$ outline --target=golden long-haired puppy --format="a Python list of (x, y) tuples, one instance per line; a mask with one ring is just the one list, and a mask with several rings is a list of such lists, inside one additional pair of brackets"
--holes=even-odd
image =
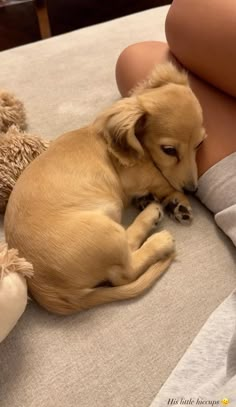
[(28, 282), (31, 294), (47, 310), (60, 314), (68, 314), (108, 302), (136, 297), (150, 287), (166, 269), (173, 259), (174, 241), (169, 232), (163, 231), (147, 237), (162, 215), (161, 205), (156, 202), (149, 204), (126, 230), (120, 225), (123, 208), (129, 204), (132, 198), (152, 194), (166, 207), (176, 219), (183, 222), (191, 218), (191, 208), (182, 190), (194, 191), (197, 186), (197, 169), (195, 159), (197, 149), (205, 137), (202, 121), (202, 112), (199, 104), (189, 87), (186, 74), (178, 71), (171, 63), (156, 67), (149, 79), (135, 89), (130, 97), (122, 99), (103, 112), (92, 124), (59, 137), (50, 147), (30, 164), (20, 177), (10, 197), (5, 217), (5, 227), (6, 239), (10, 247), (17, 248), (22, 256), (34, 265), (34, 275)]

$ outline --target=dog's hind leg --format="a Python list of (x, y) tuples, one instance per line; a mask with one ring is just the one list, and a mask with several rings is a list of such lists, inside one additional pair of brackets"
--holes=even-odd
[(126, 231), (128, 240), (129, 247), (133, 252), (139, 248), (150, 233), (157, 225), (161, 221), (163, 217), (163, 212), (162, 208), (160, 204), (156, 202), (152, 202), (137, 216), (132, 224), (128, 227)]
[[(52, 234), (50, 230), (46, 229), (46, 235), (40, 236), (40, 250), (44, 255), (38, 256), (38, 244), (23, 247), (24, 253), (28, 253), (29, 259), (34, 265), (35, 272), (33, 278), (28, 281), (30, 291), (36, 301), (49, 311), (61, 314), (68, 314), (97, 305), (121, 299), (134, 298), (151, 286), (168, 267), (173, 259), (174, 243), (172, 236), (165, 231), (150, 236), (139, 250), (132, 251), (129, 245), (126, 231), (122, 226), (102, 213), (86, 211), (63, 216), (55, 221), (57, 233)], [(112, 287), (100, 287), (108, 281)]]
[(114, 285), (122, 285), (135, 280), (149, 268), (149, 267), (173, 253), (175, 249), (175, 244), (172, 235), (167, 231), (152, 234), (144, 243), (144, 241), (157, 224), (163, 218), (163, 213), (161, 205), (156, 202), (153, 202), (146, 207), (136, 218), (132, 224), (127, 228), (126, 232), (128, 243), (128, 247), (130, 251), (129, 259), (129, 266), (124, 268), (122, 272), (115, 266), (110, 273), (110, 282)]
[(164, 259), (174, 253), (175, 247), (175, 243), (173, 237), (168, 231), (164, 230), (150, 236), (138, 250), (131, 252), (130, 249), (129, 259), (126, 264), (122, 266), (118, 265), (113, 266), (109, 271), (109, 280), (114, 286), (126, 284), (135, 280), (141, 276), (149, 267), (153, 265), (159, 261)]

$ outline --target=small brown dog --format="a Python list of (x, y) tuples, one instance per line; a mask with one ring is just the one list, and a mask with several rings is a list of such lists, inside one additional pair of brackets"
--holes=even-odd
[(33, 278), (28, 280), (30, 290), (35, 299), (45, 308), (58, 314), (68, 314), (108, 302), (135, 297), (152, 285), (173, 260), (174, 242), (172, 236), (166, 231), (154, 234), (145, 240), (163, 212), (159, 203), (150, 203), (126, 231), (120, 224), (123, 209), (134, 197), (152, 194), (180, 221), (190, 220), (192, 211), (183, 190), (195, 191), (197, 185), (197, 170), (195, 158), (197, 149), (205, 137), (201, 108), (189, 87), (186, 74), (178, 71), (169, 63), (156, 68), (149, 79), (135, 89), (130, 97), (120, 100), (104, 112), (89, 126), (61, 136), (43, 153), (30, 164), (20, 177), (10, 197), (5, 218), (5, 234), (10, 247), (17, 248), (22, 256), (32, 263), (35, 271)]

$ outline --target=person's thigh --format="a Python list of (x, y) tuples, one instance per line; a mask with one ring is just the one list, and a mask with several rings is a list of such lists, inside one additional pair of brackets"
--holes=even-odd
[[(204, 119), (204, 123), (208, 136), (199, 151), (198, 156), (198, 167), (200, 176), (220, 160), (232, 153), (236, 151), (236, 137), (235, 133), (236, 125), (236, 99), (228, 96), (202, 81), (190, 73), (189, 74), (190, 85), (193, 91), (199, 100), (203, 110)], [(171, 59), (175, 61), (168, 48), (167, 44), (153, 41), (135, 44), (125, 49), (121, 54), (117, 62), (116, 73), (117, 84), (122, 96), (127, 96), (129, 92), (136, 84), (144, 79), (151, 71), (155, 64), (163, 63)]]
[(235, 0), (174, 0), (169, 10), (166, 21), (166, 37), (171, 51), (186, 68), (218, 88), (233, 96), (236, 96), (236, 77), (235, 73), (236, 63), (236, 2)]

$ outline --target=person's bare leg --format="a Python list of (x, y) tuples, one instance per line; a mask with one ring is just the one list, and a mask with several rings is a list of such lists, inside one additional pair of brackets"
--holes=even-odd
[(235, 0), (174, 0), (170, 8), (167, 16), (165, 25), (167, 42), (171, 51), (186, 68), (198, 76), (230, 95), (236, 97), (236, 77), (235, 73), (236, 61), (235, 42), (236, 44), (236, 4)]
[(190, 75), (190, 84), (193, 91), (197, 97), (203, 109), (204, 124), (208, 136), (200, 149), (197, 156), (199, 176), (206, 172), (208, 169), (221, 160), (236, 151), (236, 135), (235, 131), (236, 125), (236, 99), (221, 92), (200, 80), (192, 75)]
[[(198, 153), (198, 168), (200, 176), (220, 160), (232, 153), (236, 151), (236, 136), (235, 132), (236, 126), (236, 99), (221, 92), (189, 73), (190, 84), (193, 91), (199, 100), (203, 110), (204, 119), (204, 123), (208, 136)], [(116, 69), (116, 78), (118, 87), (122, 96), (128, 96), (129, 92), (136, 84), (144, 79), (151, 71), (156, 64), (163, 63), (169, 60), (176, 61), (169, 49), (167, 44), (155, 41), (149, 41), (132, 45), (125, 49), (121, 54), (117, 62)]]

